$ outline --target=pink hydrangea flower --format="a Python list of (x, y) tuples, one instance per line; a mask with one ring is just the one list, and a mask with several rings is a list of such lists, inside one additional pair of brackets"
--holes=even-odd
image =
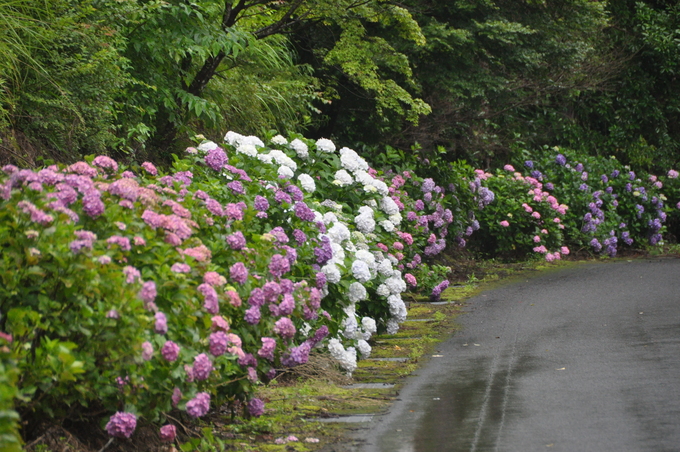
[(141, 166), (144, 170), (150, 174), (150, 175), (155, 176), (159, 173), (157, 169), (152, 163), (148, 162), (144, 162)]
[(153, 347), (151, 343), (147, 341), (142, 344), (142, 358), (144, 361), (148, 361), (152, 358), (153, 352)]
[(166, 341), (161, 350), (161, 354), (167, 361), (172, 362), (176, 361), (178, 359), (180, 348), (177, 344), (172, 341)]
[(186, 410), (189, 415), (195, 418), (201, 417), (208, 413), (210, 406), (210, 395), (205, 392), (198, 393), (192, 400), (186, 403)]
[(509, 227), (510, 223), (508, 221), (504, 220), (499, 223), (499, 224), (504, 227)]
[(106, 430), (109, 435), (118, 438), (130, 438), (136, 427), (137, 419), (134, 414), (125, 412), (118, 412), (112, 415), (105, 427)]
[(166, 442), (172, 442), (175, 440), (176, 434), (176, 428), (173, 424), (169, 424), (160, 428), (160, 435), (161, 441)]

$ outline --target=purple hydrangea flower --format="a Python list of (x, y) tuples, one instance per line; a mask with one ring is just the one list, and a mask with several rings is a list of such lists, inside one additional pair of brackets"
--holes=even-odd
[(134, 414), (125, 412), (118, 412), (112, 415), (105, 427), (108, 434), (113, 437), (120, 438), (130, 438), (136, 427), (137, 419)]
[(226, 241), (232, 250), (239, 250), (243, 249), (246, 245), (246, 239), (241, 231), (238, 231), (226, 237)]
[(255, 306), (260, 307), (265, 303), (266, 299), (263, 289), (259, 288), (254, 288), (251, 292), (249, 296), (248, 302), (251, 306)]
[(240, 181), (234, 181), (227, 183), (227, 186), (234, 194), (241, 195), (245, 194), (245, 189)]
[(436, 185), (432, 178), (427, 178), (425, 179), (424, 179), (422, 184), (421, 189), (423, 193), (427, 193), (432, 192)]
[(195, 379), (199, 381), (208, 379), (210, 373), (213, 369), (212, 363), (210, 359), (206, 354), (203, 353), (196, 356), (194, 360), (193, 373)]
[(275, 322), (274, 332), (285, 338), (291, 339), (295, 335), (296, 329), (292, 322), (290, 318), (286, 317), (283, 317)]
[(329, 237), (323, 235), (321, 245), (313, 250), (316, 257), (317, 263), (321, 266), (325, 265), (329, 261), (333, 258), (333, 253)]
[(296, 241), (300, 246), (307, 242), (307, 238), (306, 234), (302, 231), (296, 228), (293, 232), (293, 236)]
[(304, 221), (314, 221), (315, 217), (314, 212), (303, 202), (297, 202), (295, 205), (294, 210), (297, 217)]
[(244, 320), (248, 323), (252, 325), (259, 323), (261, 316), (260, 307), (254, 305), (245, 311), (244, 316)]
[(176, 361), (179, 355), (180, 348), (177, 344), (172, 341), (166, 341), (161, 350), (161, 354), (167, 361), (172, 362)]
[(555, 159), (555, 161), (558, 165), (563, 166), (566, 164), (567, 160), (565, 156), (561, 154), (558, 154)]
[(263, 401), (257, 398), (252, 398), (248, 403), (247, 408), (248, 406), (248, 411), (251, 416), (258, 417), (265, 413), (264, 412), (265, 405)]
[(214, 356), (219, 356), (225, 353), (227, 349), (229, 343), (227, 335), (222, 331), (218, 331), (211, 334), (209, 339), (210, 347), (210, 353)]
[(258, 194), (255, 198), (254, 203), (254, 208), (259, 211), (263, 212), (269, 209), (269, 203), (267, 199), (259, 195)]
[(276, 346), (276, 341), (274, 338), (266, 337), (262, 337), (261, 340), (263, 345), (257, 353), (261, 357), (269, 360), (270, 361), (274, 361), (274, 353)]
[(273, 235), (278, 243), (283, 244), (284, 244), (289, 242), (289, 238), (282, 227), (278, 226), (274, 228), (269, 232), (269, 233)]
[(285, 274), (290, 270), (290, 264), (288, 260), (285, 256), (279, 254), (275, 254), (272, 258), (269, 264), (269, 270), (271, 274), (277, 277), (281, 277)]
[(304, 199), (304, 195), (301, 189), (295, 185), (291, 184), (285, 188), (285, 189), (292, 197), (294, 201), (298, 202), (303, 200)]
[(205, 392), (198, 393), (198, 394), (186, 404), (186, 410), (189, 415), (195, 418), (201, 417), (208, 413), (210, 406), (210, 395)]
[(138, 294), (140, 298), (144, 303), (147, 310), (154, 301), (157, 295), (156, 286), (155, 282), (151, 281), (148, 281), (143, 284), (142, 288)]
[(204, 296), (204, 309), (211, 314), (217, 314), (219, 311), (219, 306), (218, 295), (214, 287), (206, 283), (202, 283), (197, 287), (197, 291)]
[(240, 284), (245, 283), (248, 277), (248, 270), (242, 262), (238, 262), (230, 267), (230, 275), (233, 280)]
[(311, 349), (311, 344), (307, 342), (303, 342), (302, 344), (296, 347), (291, 347), (287, 353), (282, 357), (281, 361), (284, 366), (288, 367), (292, 367), (306, 363), (308, 360)]
[(219, 171), (225, 165), (228, 160), (228, 158), (226, 154), (221, 148), (217, 147), (209, 151), (205, 157), (205, 161), (207, 165), (215, 171)]

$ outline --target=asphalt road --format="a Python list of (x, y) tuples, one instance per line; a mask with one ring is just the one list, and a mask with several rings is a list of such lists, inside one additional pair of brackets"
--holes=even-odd
[(680, 451), (680, 259), (658, 259), (627, 262), (587, 264), (573, 268), (546, 273), (487, 292), (469, 300), (467, 312), (460, 317), (460, 331), (441, 345), (425, 366), (407, 381), (398, 400), (387, 414), (379, 416), (357, 434), (361, 452), (415, 452), (502, 451), (506, 452), (561, 451), (573, 452)]

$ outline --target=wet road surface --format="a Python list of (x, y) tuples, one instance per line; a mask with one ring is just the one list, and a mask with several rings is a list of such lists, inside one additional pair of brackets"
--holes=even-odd
[(461, 330), (441, 345), (427, 364), (408, 380), (399, 397), (388, 413), (377, 417), (358, 434), (361, 452), (560, 451), (575, 452), (680, 451), (680, 259), (661, 259), (601, 264), (590, 264), (547, 273), (484, 293), (468, 301), (467, 312), (459, 317)]

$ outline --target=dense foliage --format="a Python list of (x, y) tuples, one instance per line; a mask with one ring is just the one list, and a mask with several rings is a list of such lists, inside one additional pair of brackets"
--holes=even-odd
[(442, 153), (449, 162), (462, 158), (484, 167), (498, 167), (520, 145), (530, 148), (559, 145), (594, 155), (614, 155), (624, 163), (654, 171), (676, 163), (678, 137), (676, 88), (678, 7), (661, 2), (563, 0), (556, 2), (477, 1), (439, 2), (416, 0), (396, 4), (384, 1), (230, 1), (202, 0), (197, 2), (66, 0), (44, 3), (33, 0), (19, 0), (1, 3), (0, 124), (4, 162), (32, 165), (44, 154), (69, 162), (96, 151), (134, 161), (170, 162), (170, 154), (184, 148), (196, 131), (210, 134), (230, 129), (262, 135), (272, 128), (288, 133), (303, 132), (308, 136), (331, 136), (365, 150), (376, 162), (384, 144), (430, 158)]

